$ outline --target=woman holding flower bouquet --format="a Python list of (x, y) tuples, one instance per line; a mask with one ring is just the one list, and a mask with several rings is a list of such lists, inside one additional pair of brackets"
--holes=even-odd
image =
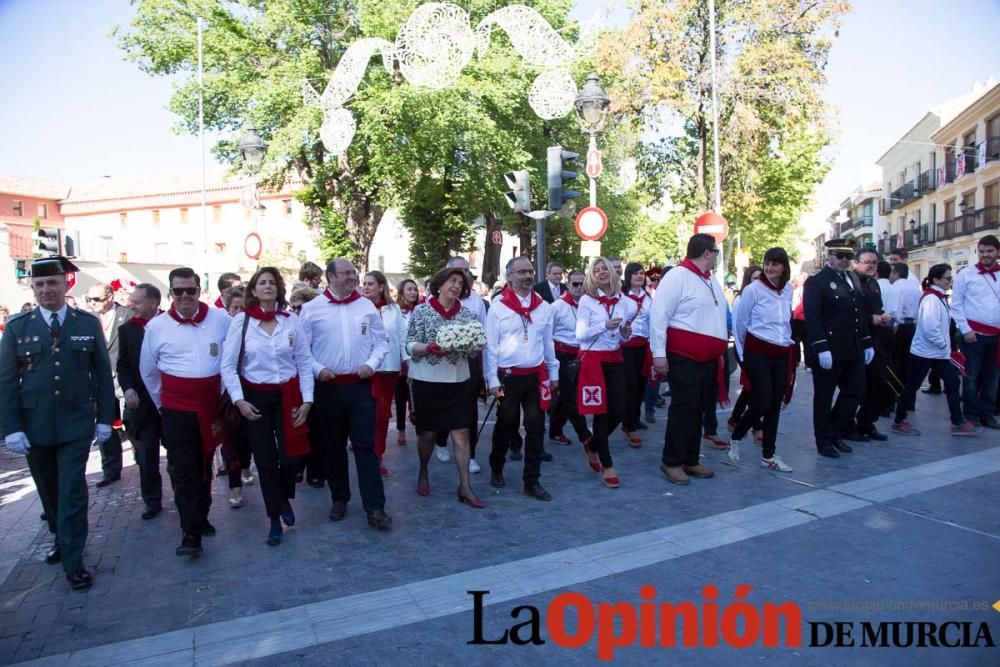
[(637, 314), (636, 302), (621, 295), (621, 279), (608, 260), (599, 258), (592, 262), (584, 281), (584, 294), (579, 301), (576, 334), (581, 349), (577, 394), (578, 407), (581, 415), (593, 415), (593, 437), (582, 444), (589, 467), (594, 473), (603, 472), (603, 484), (610, 488), (618, 488), (620, 483), (613, 466), (608, 437), (620, 423), (624, 415), (625, 375), (621, 349), (622, 341), (630, 338), (632, 333), (630, 322)]
[(485, 344), (485, 335), (474, 314), (460, 303), (460, 299), (469, 295), (471, 284), (463, 269), (455, 267), (441, 270), (432, 277), (428, 289), (430, 295), (427, 302), (416, 307), (409, 319), (406, 352), (412, 357), (409, 368), (420, 464), (416, 492), (422, 496), (430, 495), (428, 464), (435, 446), (436, 435), (440, 432), (450, 432), (454, 446), (454, 458), (458, 468), (460, 483), (456, 493), (458, 500), (478, 509), (486, 506), (472, 491), (469, 478), (470, 442), (470, 410), (472, 399), (468, 358), (476, 355)]

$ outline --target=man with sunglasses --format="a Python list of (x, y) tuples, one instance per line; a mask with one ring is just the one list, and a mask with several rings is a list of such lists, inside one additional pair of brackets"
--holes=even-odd
[[(841, 453), (851, 452), (852, 448), (843, 441), (843, 437), (851, 432), (856, 411), (865, 394), (865, 367), (876, 356), (866, 323), (872, 321), (866, 310), (860, 281), (848, 268), (854, 256), (853, 240), (834, 239), (826, 242), (827, 260), (823, 269), (806, 280), (803, 291), (803, 302), (807, 334), (807, 364), (811, 367), (814, 387), (813, 424), (818, 454), (837, 459)], [(836, 405), (831, 411), (834, 392), (839, 386), (840, 392)]]
[(128, 322), (134, 315), (133, 310), (118, 305), (114, 300), (114, 291), (110, 285), (98, 282), (87, 291), (86, 302), (89, 310), (97, 316), (102, 325), (109, 357), (113, 362), (112, 373), (116, 391), (115, 410), (115, 423), (111, 435), (100, 447), (103, 477), (96, 485), (99, 489), (120, 480), (122, 468), (122, 455), (121, 400), (123, 396), (118, 382), (116, 364), (119, 348), (119, 329), (122, 324)]
[(569, 275), (569, 289), (554, 302), (552, 310), (552, 334), (556, 358), (559, 362), (559, 391), (556, 397), (556, 402), (550, 415), (549, 440), (559, 445), (570, 445), (570, 440), (563, 432), (565, 424), (569, 420), (581, 444), (589, 441), (592, 436), (585, 418), (578, 413), (576, 398), (577, 375), (573, 372), (580, 349), (575, 332), (576, 328), (578, 303), (584, 292), (583, 288), (585, 273), (580, 270), (572, 270)]
[(211, 503), (212, 460), (215, 449), (226, 436), (219, 419), (221, 404), (221, 381), (220, 370), (223, 346), (231, 320), (224, 309), (210, 307), (201, 301), (200, 277), (191, 268), (181, 267), (171, 271), (168, 277), (172, 305), (166, 313), (151, 320), (146, 326), (140, 354), (140, 373), (151, 399), (161, 413), (162, 439), (168, 455), (168, 467), (183, 535), (181, 544), (174, 553), (179, 556), (196, 556), (202, 553), (202, 537), (215, 535), (215, 528), (207, 521)]

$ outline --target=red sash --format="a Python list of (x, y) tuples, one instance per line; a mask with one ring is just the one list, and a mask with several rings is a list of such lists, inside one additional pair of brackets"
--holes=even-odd
[(725, 377), (724, 360), (722, 356), (727, 352), (728, 341), (710, 336), (677, 328), (669, 327), (667, 331), (667, 352), (691, 359), (699, 363), (705, 363), (718, 359), (717, 369), (718, 401), (723, 408), (729, 404), (728, 385)]
[(558, 341), (554, 341), (554, 346), (555, 352), (574, 356), (578, 355), (580, 348), (569, 344)]
[(583, 415), (607, 414), (608, 407), (607, 389), (602, 364), (607, 363), (623, 363), (623, 359), (620, 349), (603, 351), (589, 351), (579, 354), (580, 366), (577, 387), (577, 402), (578, 412)]
[(298, 427), (293, 427), (292, 411), (303, 404), (298, 375), (281, 384), (254, 383), (241, 378), (242, 386), (260, 392), (280, 392), (285, 452), (287, 457), (300, 457), (309, 454), (310, 450), (308, 434), (309, 430), (305, 423)]
[(622, 342), (622, 347), (634, 348), (645, 347), (645, 357), (643, 361), (643, 365), (641, 371), (641, 376), (645, 378), (650, 378), (653, 360), (648, 338), (640, 336), (634, 336)]
[(548, 411), (551, 406), (552, 400), (552, 394), (550, 380), (545, 364), (541, 363), (537, 367), (529, 368), (516, 367), (512, 368), (497, 368), (500, 374), (508, 373), (515, 376), (520, 376), (537, 375), (538, 379), (539, 403), (543, 412)]
[(219, 412), (222, 400), (220, 375), (200, 378), (184, 378), (162, 373), (162, 395), (161, 400), (163, 408), (196, 413), (202, 442), (203, 453), (207, 457), (211, 457), (215, 449), (225, 440), (226, 434)]
[[(755, 336), (751, 333), (747, 332), (744, 348), (744, 354), (751, 353), (774, 359), (788, 356), (788, 367), (783, 401), (786, 405), (790, 403), (794, 390), (796, 376), (795, 371), (797, 363), (795, 356), (795, 344), (787, 347), (776, 345)], [(741, 386), (748, 390), (752, 390), (750, 380), (745, 370), (741, 369), (740, 380)]]

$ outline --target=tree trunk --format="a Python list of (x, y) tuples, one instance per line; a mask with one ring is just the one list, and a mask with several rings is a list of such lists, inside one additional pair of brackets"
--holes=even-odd
[(498, 279), (499, 273), (499, 266), (501, 246), (492, 242), (492, 236), (494, 232), (501, 231), (501, 227), (499, 217), (493, 210), (484, 213), (485, 225), (485, 246), (483, 256), (483, 261), (481, 281), (489, 287)]
[(367, 271), (370, 264), (369, 255), (374, 237), (386, 209), (373, 202), (364, 192), (354, 189), (346, 211), (346, 226), (351, 237), (358, 249), (358, 255), (356, 259), (364, 266), (358, 266), (359, 270)]

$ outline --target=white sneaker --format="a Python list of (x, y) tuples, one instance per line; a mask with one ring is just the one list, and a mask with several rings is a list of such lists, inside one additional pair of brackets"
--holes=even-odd
[(241, 473), (241, 478), (243, 485), (247, 486), (249, 485), (253, 485), (255, 481), (255, 477), (249, 469), (247, 469)]
[(794, 470), (776, 455), (771, 458), (761, 458), (761, 466), (774, 471), (783, 472), (791, 472)]
[(437, 459), (442, 462), (448, 462), (451, 460), (451, 456), (447, 446), (443, 447), (435, 447), (435, 454)]
[(728, 458), (731, 463), (738, 463), (740, 460), (740, 440), (731, 439), (729, 446), (727, 450), (727, 454)]
[(239, 487), (230, 489), (230, 495), (228, 501), (231, 508), (239, 508), (243, 506), (242, 491), (243, 490)]
[(481, 473), (481, 468), (476, 459), (470, 457), (469, 468), (469, 472), (474, 474)]

